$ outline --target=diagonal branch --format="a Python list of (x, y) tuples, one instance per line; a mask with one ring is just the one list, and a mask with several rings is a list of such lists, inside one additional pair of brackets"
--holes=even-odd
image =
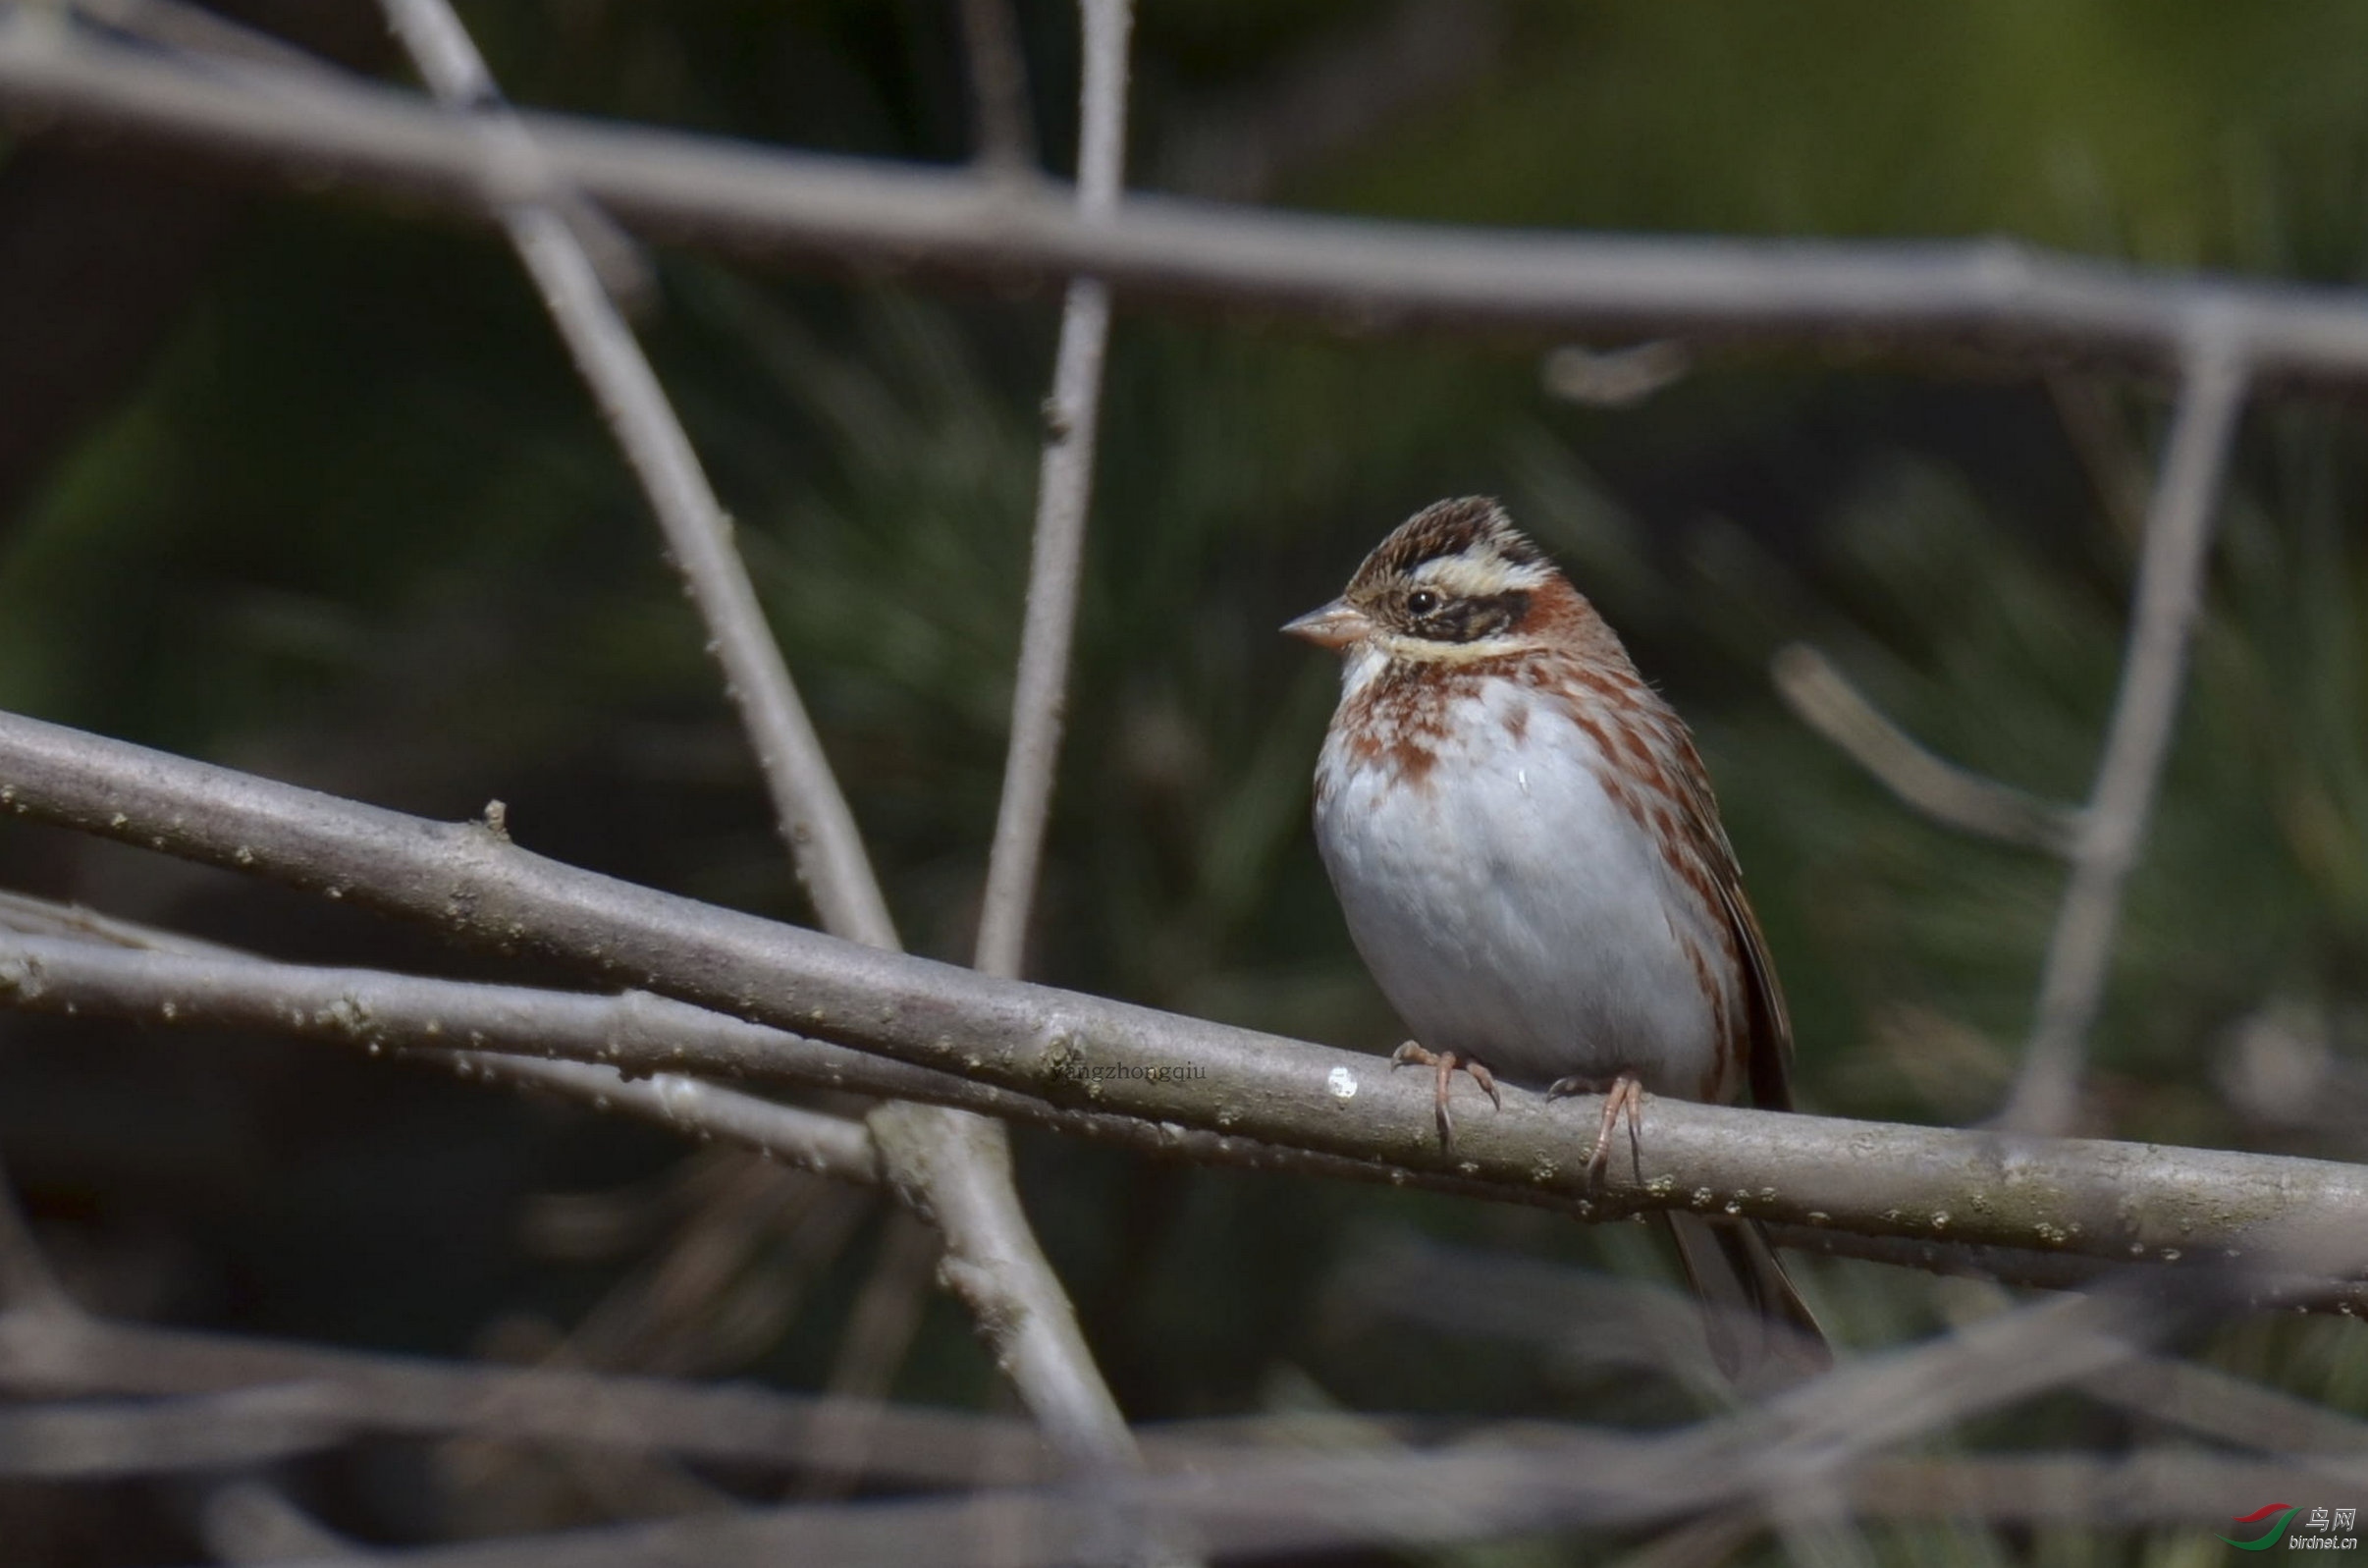
[[(1103, 281), (1081, 276), (1069, 283), (1049, 404), (1022, 642), (1014, 687), (1012, 729), (984, 898), (975, 966), (993, 975), (1019, 975), (1053, 789), (1090, 506), (1110, 301)], [(1085, 62), (1077, 202), (1082, 221), (1105, 223), (1115, 209), (1121, 189), (1132, 0), (1082, 0)]]
[[(500, 111), (475, 125), (514, 190), (492, 185), (506, 229), (657, 513), (672, 555), (704, 622), (772, 793), (778, 822), (827, 928), (874, 947), (896, 947), (896, 933), (845, 801), (774, 640), (721, 508), (662, 387), (553, 192), (567, 189), (518, 118), (502, 110), (490, 76), (447, 0), (385, 0), (423, 76), (447, 104)], [(1005, 1135), (999, 1124), (936, 1108), (889, 1104), (873, 1111), (873, 1136), (897, 1195), (940, 1226), (946, 1240), (946, 1274), (1026, 1401), (1072, 1462), (1087, 1469), (1129, 1468), (1141, 1462), (1121, 1414), (1098, 1373), (1062, 1288), (1028, 1225), (1012, 1178)]]
[(2209, 330), (2195, 341), (2146, 520), (2127, 651), (2098, 771), (2072, 853), (2072, 867), (2048, 948), (2032, 1032), (2004, 1116), (2007, 1126), (2049, 1134), (2067, 1129), (2074, 1120), (2085, 1041), (2103, 1000), (2126, 883), (2141, 846), (2174, 732), (2228, 455), (2239, 420), (2249, 370), (2243, 348), (2232, 332)]
[(853, 819), (799, 697), (730, 535), (730, 524), (668, 398), (563, 208), (552, 203), (562, 180), (518, 117), (501, 109), (499, 94), (467, 35), (443, 0), (384, 0), (405, 45), (439, 99), (469, 110), (483, 189), (497, 204), (499, 217), (660, 522), (670, 555), (708, 632), (730, 698), (755, 749), (781, 832), (826, 927), (876, 946), (894, 946), (894, 929), (869, 867)]
[(659, 1072), (640, 1079), (624, 1077), (618, 1069), (584, 1062), (469, 1051), (438, 1053), (465, 1074), (542, 1088), (602, 1109), (615, 1109), (684, 1132), (734, 1143), (789, 1164), (836, 1180), (868, 1184), (879, 1181), (881, 1160), (870, 1136), (858, 1121), (769, 1100), (677, 1072)]
[(439, 825), (14, 716), (0, 715), (0, 808), (426, 920), (456, 939), (503, 950), (527, 949), (701, 1004), (1068, 1107), (1356, 1160), (1372, 1160), (1568, 1198), (1597, 1217), (1640, 1208), (1692, 1207), (1817, 1227), (2050, 1251), (2121, 1262), (2250, 1259), (2271, 1225), (2349, 1239), (2368, 1205), (2368, 1168), (2289, 1158), (1907, 1127), (1655, 1100), (1639, 1158), (1617, 1160), (1598, 1190), (1570, 1153), (1590, 1109), (1509, 1090), (1503, 1112), (1470, 1117), (1452, 1160), (1435, 1147), (1427, 1093), (1374, 1058), (891, 953), (618, 882), (528, 853), (477, 824)]
[(1777, 651), (1770, 670), (1776, 690), (1800, 719), (1852, 758), (1904, 802), (1946, 827), (2061, 855), (2070, 852), (2078, 836), (2078, 813), (1970, 771), (1935, 755), (1893, 723), (1819, 650), (1798, 642)]

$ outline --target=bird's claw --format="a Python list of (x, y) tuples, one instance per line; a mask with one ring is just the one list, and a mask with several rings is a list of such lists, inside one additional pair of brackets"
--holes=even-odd
[(1489, 1098), (1495, 1108), (1501, 1111), (1503, 1104), (1501, 1094), (1489, 1069), (1478, 1061), (1458, 1056), (1454, 1052), (1433, 1053), (1410, 1039), (1395, 1050), (1389, 1059), (1393, 1070), (1406, 1065), (1416, 1065), (1433, 1068), (1435, 1075), (1434, 1112), (1443, 1152), (1452, 1152), (1454, 1145), (1454, 1125), (1449, 1104), (1449, 1089), (1453, 1073), (1460, 1065)]
[(1641, 1115), (1644, 1093), (1639, 1080), (1633, 1073), (1621, 1072), (1606, 1087), (1601, 1080), (1573, 1076), (1554, 1081), (1545, 1092), (1549, 1100), (1587, 1093), (1603, 1093), (1604, 1101), (1597, 1137), (1587, 1166), (1588, 1189), (1598, 1189), (1608, 1166), (1614, 1132), (1624, 1112), (1627, 1119), (1633, 1157), (1641, 1166)]

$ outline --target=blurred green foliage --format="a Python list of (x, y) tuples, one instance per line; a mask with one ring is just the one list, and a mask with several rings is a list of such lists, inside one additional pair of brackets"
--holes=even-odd
[[(2083, 792), (2116, 676), (2132, 541), (2122, 489), (2159, 438), (2160, 397), (2072, 371), (1962, 381), (1911, 366), (1719, 355), (1641, 406), (1583, 409), (1542, 389), (1536, 343), (1336, 339), (1303, 328), (1122, 311), (1115, 338), (1070, 724), (1033, 969), (1047, 980), (1342, 1044), (1386, 1048), (1395, 1027), (1350, 951), (1306, 832), (1307, 777), (1334, 688), (1325, 662), (1274, 636), (1408, 510), (1445, 493), (1493, 491), (1561, 555), (1697, 727), (1796, 1007), (1806, 1103), (1835, 1112), (1962, 1122), (1994, 1108), (2022, 1032), (2061, 872), (1918, 820), (1783, 712), (1763, 676), (1775, 647), (1805, 637), (1941, 754), (2055, 799)], [(134, 394), (88, 429), (0, 533), (0, 705), (451, 818), (500, 796), (528, 846), (702, 896), (805, 919), (691, 619), (634, 491), (498, 243), (352, 200), (285, 197), (255, 211)], [(1409, 93), (1346, 145), (1273, 151), (1268, 199), (1342, 211), (1497, 224), (1879, 237), (2013, 236), (2124, 260), (2357, 283), (2368, 230), (2368, 12), (2353, 4), (1658, 5), (1466, 7), (1487, 41), (1476, 68)], [(996, 803), (1053, 320), (1051, 302), (778, 277), (670, 252), (648, 340), (702, 447), (915, 948), (966, 954)], [(2180, 740), (2096, 1046), (2100, 1131), (2349, 1156), (2343, 1136), (2244, 1091), (2232, 1042), (2269, 1028), (2324, 1076), (2349, 1070), (2368, 1015), (2368, 563), (2357, 410), (2271, 401), (2248, 419)], [(512, 1226), (537, 1192), (666, 1183), (678, 1150), (658, 1136), (257, 1043), (225, 1043), (219, 1084), (251, 1143), (238, 1152), (134, 1167), (0, 1117), (45, 1232), (94, 1255), (174, 1231), (150, 1309), (190, 1320), (453, 1352), (500, 1319), (571, 1323), (628, 1265), (529, 1257)], [(1372, 1239), (1404, 1229), (1645, 1273), (1663, 1266), (1641, 1238), (1408, 1195), (1172, 1168), (1024, 1139), (1027, 1193), (1130, 1411), (1145, 1418), (1312, 1404), (1666, 1420), (1685, 1406), (1628, 1374), (1541, 1374), (1531, 1351), (1406, 1330), (1326, 1285)], [(950, 6), (492, 0), (462, 8), (519, 101), (869, 154), (952, 160), (968, 135)], [(1343, 0), (1154, 4), (1138, 30), (1137, 183), (1167, 183), (1177, 147), (1237, 120), (1285, 126), (1303, 84), (1395, 14)], [(296, 954), (455, 967), (415, 938), (56, 842), (17, 830), (0, 846), (13, 877)], [(2352, 1324), (2245, 1325), (2215, 1345), (2225, 1365), (2368, 1413), (2368, 1358)], [(95, 1127), (133, 1101), (168, 1123), (181, 1089), (87, 1065), (88, 1038), (12, 1028), (11, 1072)], [(869, 1231), (850, 1229), (750, 1370), (817, 1386), (869, 1263)], [(1868, 1347), (1932, 1326), (1941, 1297), (1924, 1276), (1809, 1265), (1807, 1284), (1846, 1343)], [(1881, 1545), (1901, 1562), (2183, 1560), (2191, 1541), (1896, 1531)], [(992, 1401), (994, 1374), (941, 1303), (895, 1387), (912, 1398)], [(1022, 6), (1044, 144), (1067, 146), (1075, 41), (1063, 7)], [(2069, 1410), (1999, 1440), (2126, 1441), (2107, 1418)], [(183, 1060), (216, 1047), (168, 1040), (126, 1061)], [(454, 1235), (468, 1234), (386, 1267), (394, 1238)]]

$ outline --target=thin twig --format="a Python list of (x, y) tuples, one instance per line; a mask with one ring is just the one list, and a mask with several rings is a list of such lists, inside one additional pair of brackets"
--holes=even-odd
[(625, 1079), (614, 1068), (573, 1061), (457, 1051), (444, 1054), (457, 1066), (488, 1081), (505, 1081), (543, 1088), (603, 1110), (616, 1109), (702, 1138), (713, 1137), (739, 1144), (789, 1165), (839, 1181), (871, 1183), (879, 1179), (878, 1155), (862, 1123), (741, 1093), (681, 1073), (660, 1072), (643, 1079)]
[(840, 1402), (822, 1440), (842, 1459), (835, 1473), (810, 1476), (800, 1492), (807, 1497), (842, 1496), (861, 1473), (893, 1380), (905, 1363), (921, 1323), (924, 1300), (942, 1251), (937, 1235), (903, 1210), (887, 1210), (878, 1251), (825, 1387), (825, 1395)]
[(73, 11), (149, 44), (219, 60), (237, 61), (281, 71), (319, 76), (336, 76), (339, 69), (319, 56), (267, 31), (245, 26), (187, 0), (72, 0)]
[[(447, 1362), (13, 1311), (0, 1316), (0, 1385), (21, 1396), (199, 1396), (275, 1390), (296, 1403), (242, 1405), (235, 1433), (214, 1450), (227, 1455), (231, 1442), (295, 1451), (319, 1447), (363, 1431), (437, 1437), (457, 1432), (799, 1470), (831, 1470), (839, 1457), (825, 1439), (838, 1416), (837, 1401), (745, 1384), (717, 1385), (647, 1377)], [(959, 1486), (972, 1475), (983, 1451), (1004, 1451), (1031, 1480), (1056, 1474), (1040, 1435), (1022, 1423), (955, 1412), (899, 1407), (874, 1414), (875, 1446), (864, 1462), (870, 1473), (915, 1485)], [(144, 1423), (127, 1410), (118, 1451), (169, 1441), (180, 1419), (167, 1411)], [(67, 1461), (28, 1441), (15, 1447), (58, 1471)], [(80, 1474), (122, 1473), (96, 1461)]]
[(1012, 0), (961, 0), (960, 16), (973, 110), (973, 155), (987, 173), (1006, 180), (1036, 175), (1038, 158), (1029, 97), (1027, 67)]
[[(1702, 1356), (1691, 1325), (1673, 1326), (1673, 1291), (1531, 1258), (1407, 1237), (1383, 1244), (1344, 1265), (1331, 1289), (1368, 1312), (1421, 1329), (1522, 1341), (1558, 1361), (1634, 1362), (1669, 1368)], [(2179, 1426), (2217, 1442), (2242, 1443), (2266, 1453), (2368, 1454), (2368, 1424), (2291, 1394), (2203, 1366), (2157, 1356), (2105, 1369), (2081, 1379), (2077, 1386), (2093, 1396)], [(1996, 1291), (2000, 1311), (2012, 1298)], [(2126, 1294), (2128, 1281), (2108, 1288)]]
[(199, 1517), (199, 1532), (208, 1547), (221, 1562), (242, 1567), (340, 1557), (359, 1566), (373, 1554), (328, 1528), (293, 1502), (280, 1488), (251, 1479), (219, 1487), (206, 1499)]
[[(2357, 291), (2150, 272), (2056, 256), (2005, 242), (1949, 244), (1589, 236), (1368, 221), (1131, 195), (1110, 223), (1087, 223), (1055, 187), (1034, 191), (977, 175), (750, 146), (741, 141), (520, 114), (555, 174), (638, 233), (730, 253), (925, 274), (1054, 281), (1098, 275), (1123, 294), (1193, 299), (1313, 317), (1362, 333), (1439, 327), (1549, 329), (1624, 340), (1658, 336), (1919, 351), (1964, 346), (2029, 362), (2117, 364), (2173, 374), (2200, 321), (2225, 321), (2263, 380), (2356, 386), (2368, 373), (2368, 312)], [(271, 182), (369, 186), (467, 217), (483, 216), (483, 152), (473, 129), (365, 85), (266, 92), (82, 41), (47, 39), (0, 28), (0, 115), (92, 131), (185, 159), (235, 165)]]
[(2102, 514), (2116, 536), (2134, 551), (2143, 537), (2150, 480), (2141, 453), (2125, 430), (2104, 383), (2095, 377), (2060, 370), (2045, 376), (2046, 389), (2072, 448), (2086, 474)]
[(195, 1396), (157, 1406), (97, 1401), (11, 1408), (0, 1414), (0, 1477), (16, 1480), (81, 1480), (264, 1464), (319, 1450), (340, 1435), (337, 1392), (313, 1383), (254, 1386)]
[(4, 1164), (0, 1164), (0, 1309), (70, 1313), (80, 1310), (50, 1265), (10, 1181)]
[[(1047, 418), (1023, 635), (1014, 686), (1011, 733), (984, 897), (975, 965), (987, 973), (1011, 977), (1020, 974), (1056, 770), (1092, 487), (1110, 307), (1107, 288), (1097, 278), (1079, 277), (1068, 288)], [(1078, 207), (1083, 222), (1106, 223), (1116, 207), (1122, 187), (1131, 0), (1083, 0), (1084, 53)]]
[(1908, 805), (1946, 826), (1975, 835), (2066, 855), (2077, 840), (2079, 814), (1951, 763), (1927, 750), (1888, 719), (1820, 651), (1802, 643), (1781, 648), (1770, 665), (1776, 691), (1804, 723), (1846, 753)]
[(2083, 811), (2070, 877), (2049, 945), (2029, 1040), (2003, 1118), (2008, 1126), (2030, 1132), (2063, 1132), (2075, 1118), (2086, 1038), (2103, 1001), (2125, 887), (2143, 840), (2175, 728), (2228, 456), (2239, 419), (2250, 366), (2235, 331), (2207, 330), (2194, 343), (2147, 516), (2123, 674), (2090, 799)]

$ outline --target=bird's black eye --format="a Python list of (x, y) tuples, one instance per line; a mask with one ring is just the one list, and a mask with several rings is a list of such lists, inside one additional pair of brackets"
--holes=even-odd
[(1438, 594), (1426, 588), (1415, 589), (1407, 596), (1406, 605), (1408, 612), (1417, 617), (1427, 616), (1439, 608), (1440, 600)]

